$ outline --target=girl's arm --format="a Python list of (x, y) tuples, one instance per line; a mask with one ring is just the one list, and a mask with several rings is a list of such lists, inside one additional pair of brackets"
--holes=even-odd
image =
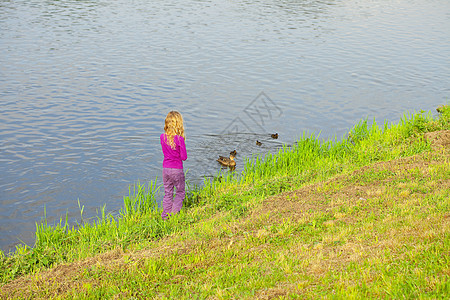
[(187, 154), (184, 138), (180, 136), (179, 135), (180, 151), (180, 157), (182, 161), (186, 160), (187, 158)]

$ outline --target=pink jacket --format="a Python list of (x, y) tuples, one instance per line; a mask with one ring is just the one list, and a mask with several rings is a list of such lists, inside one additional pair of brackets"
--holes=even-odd
[(187, 153), (184, 138), (180, 136), (176, 135), (174, 137), (174, 141), (176, 146), (173, 150), (170, 145), (166, 141), (166, 137), (164, 133), (160, 137), (161, 147), (162, 145), (162, 151), (164, 155), (163, 168), (183, 169), (183, 161), (187, 159)]

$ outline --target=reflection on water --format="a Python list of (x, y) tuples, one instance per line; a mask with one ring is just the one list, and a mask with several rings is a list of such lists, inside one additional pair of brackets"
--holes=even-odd
[[(20, 239), (32, 246), (35, 223), (41, 219), (45, 207), (50, 223), (68, 212), (71, 223), (79, 217), (78, 198), (85, 207), (86, 217), (97, 215), (95, 210), (105, 203), (110, 211), (118, 211), (130, 184), (161, 178), (162, 155), (158, 139), (168, 110), (178, 109), (185, 118), (189, 159), (185, 164), (189, 181), (201, 183), (203, 176), (212, 176), (221, 170), (216, 158), (237, 149), (237, 171), (243, 170), (244, 158), (276, 151), (284, 144), (292, 144), (304, 131), (321, 133), (321, 137), (343, 136), (350, 126), (365, 117), (397, 121), (406, 110), (432, 109), (449, 100), (450, 48), (448, 36), (450, 3), (446, 0), (342, 1), (293, 0), (225, 1), (208, 0), (170, 1), (59, 1), (20, 0), (0, 2), (0, 99), (2, 107), (0, 114), (0, 249), (7, 250)], [(251, 118), (248, 108), (259, 109), (257, 99), (263, 90), (279, 110), (263, 111), (264, 123)], [(280, 132), (280, 139), (271, 139), (270, 133)], [(256, 140), (263, 142), (261, 148), (255, 144)]]

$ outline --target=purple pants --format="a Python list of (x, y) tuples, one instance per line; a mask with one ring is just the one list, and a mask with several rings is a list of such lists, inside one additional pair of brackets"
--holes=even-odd
[[(185, 177), (183, 169), (163, 168), (163, 179), (165, 194), (163, 198), (163, 205), (162, 219), (167, 219), (168, 214), (175, 214), (181, 210), (183, 201), (185, 197)], [(176, 191), (175, 199), (173, 196), (174, 191), (174, 187)]]

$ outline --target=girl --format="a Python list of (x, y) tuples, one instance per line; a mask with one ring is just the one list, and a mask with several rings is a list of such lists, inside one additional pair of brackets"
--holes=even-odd
[[(180, 211), (185, 197), (185, 178), (183, 168), (183, 161), (187, 159), (187, 155), (185, 143), (185, 136), (184, 132), (183, 119), (180, 113), (176, 111), (170, 111), (166, 117), (164, 129), (165, 133), (161, 134), (160, 139), (163, 155), (164, 153), (163, 168), (163, 181), (165, 193), (163, 200), (163, 206), (162, 219), (167, 219), (169, 214), (174, 214)], [(175, 199), (173, 196), (174, 191), (174, 187), (176, 191)]]

